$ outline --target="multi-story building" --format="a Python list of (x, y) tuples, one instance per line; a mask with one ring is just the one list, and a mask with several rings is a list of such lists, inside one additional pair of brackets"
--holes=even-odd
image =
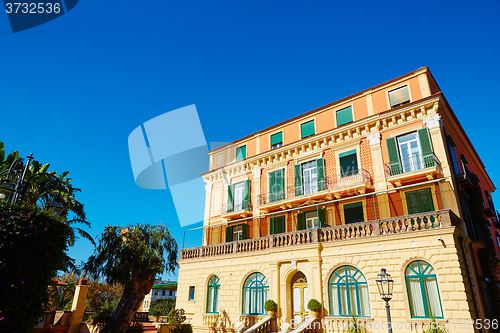
[[(245, 137), (210, 152), (210, 171), (202, 175), (206, 183), (206, 201), (202, 247), (180, 250), (177, 308), (184, 308), (196, 331), (240, 330), (265, 317), (264, 302), (270, 298), (278, 304), (278, 324), (285, 328), (292, 320), (297, 323), (308, 319), (306, 306), (309, 299), (317, 299), (322, 305), (320, 316), (328, 332), (342, 332), (338, 325), (354, 314), (374, 331), (388, 331), (382, 324), (386, 319), (385, 302), (381, 300), (376, 284), (377, 275), (385, 268), (394, 281), (393, 297), (390, 302), (392, 319), (396, 332), (409, 331), (434, 318), (442, 324), (448, 322), (453, 332), (473, 332), (472, 320), (494, 318), (498, 288), (495, 284), (495, 256), (499, 255), (497, 221), (491, 195), (495, 188), (481, 160), (429, 70), (425, 67)], [(484, 332), (492, 324), (482, 322)]]
[(173, 281), (156, 281), (151, 290), (145, 297), (142, 304), (141, 309), (142, 312), (148, 312), (152, 302), (153, 302), (159, 299), (169, 299), (175, 301), (177, 292), (177, 282)]

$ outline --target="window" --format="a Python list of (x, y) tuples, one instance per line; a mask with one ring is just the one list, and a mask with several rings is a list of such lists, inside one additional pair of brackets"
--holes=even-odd
[(154, 292), (154, 296), (157, 296), (158, 295), (158, 291), (156, 289)]
[(330, 315), (333, 316), (340, 316), (351, 317), (351, 315), (362, 317), (370, 317), (368, 287), (365, 276), (356, 268), (351, 266), (342, 266), (334, 271), (330, 277), (329, 282), (329, 293)]
[(430, 188), (425, 188), (419, 190), (407, 192), (405, 193), (406, 197), (406, 201), (408, 210), (408, 214), (414, 214), (432, 211), (434, 211), (434, 207), (431, 190)]
[(315, 134), (314, 120), (311, 120), (311, 121), (301, 124), (301, 137), (302, 139), (306, 138)]
[(426, 127), (415, 132), (396, 137), (386, 139), (387, 148), (389, 157), (389, 168), (391, 176), (409, 172), (415, 171), (434, 166), (436, 165), (429, 133)]
[(355, 149), (345, 152), (339, 154), (339, 160), (340, 172), (341, 178), (347, 177), (358, 174), (359, 171), (358, 168), (357, 154)]
[(364, 219), (363, 202), (354, 202), (356, 203), (345, 204), (343, 205), (344, 217), (345, 224), (360, 222), (362, 222), (366, 219)]
[(313, 228), (324, 227), (327, 225), (326, 214), (326, 209), (322, 208), (323, 209), (316, 209), (308, 212), (298, 213), (297, 217), (298, 221), (298, 230), (312, 229)]
[(295, 189), (295, 196), (299, 196), (305, 194), (310, 194), (325, 190), (326, 188), (325, 178), (324, 163), (324, 159), (322, 158), (317, 159), (317, 160), (300, 164), (295, 165), (294, 171)]
[(448, 145), (449, 153), (450, 154), (453, 165), (454, 174), (457, 176), (461, 174), (460, 173), (458, 163), (457, 161), (455, 152), (454, 147), (455, 146), (453, 140), (452, 142), (451, 137), (448, 141)]
[(406, 283), (412, 318), (443, 318), (440, 297), (435, 272), (432, 266), (426, 262), (422, 261), (413, 261), (406, 269)]
[(240, 161), (246, 159), (246, 145), (244, 146), (238, 147), (236, 150), (236, 161)]
[(188, 301), (194, 301), (195, 299), (195, 286), (190, 286), (189, 288), (189, 292)]
[(337, 126), (340, 126), (349, 123), (353, 121), (353, 116), (352, 107), (350, 106), (348, 107), (343, 109), (336, 112), (336, 116)]
[(284, 132), (281, 132), (271, 135), (271, 149), (275, 149), (281, 147), (283, 144), (283, 137), (282, 133)]
[(269, 203), (280, 201), (285, 199), (285, 170), (281, 169), (269, 173)]
[(169, 296), (172, 296), (173, 295), (173, 291), (170, 290), (169, 292)]
[(165, 296), (166, 295), (166, 291), (164, 289), (162, 292), (162, 296)]
[(248, 226), (245, 222), (244, 224), (234, 224), (236, 225), (226, 227), (226, 242), (228, 242), (247, 239), (248, 237)]
[(285, 216), (284, 215), (282, 216), (276, 216), (278, 217), (273, 216), (270, 220), (270, 234), (277, 234), (286, 232), (285, 220)]
[(391, 108), (392, 108), (409, 103), (410, 101), (408, 86), (404, 86), (397, 89), (393, 90), (389, 92), (389, 97)]
[(210, 279), (208, 283), (207, 307), (207, 313), (218, 313), (219, 311), (219, 303), (220, 285), (220, 281), (218, 277), (214, 275)]
[(228, 192), (227, 213), (242, 210), (250, 210), (250, 179), (236, 184), (228, 185)]
[(264, 304), (269, 298), (269, 291), (268, 282), (266, 278), (263, 274), (256, 272), (258, 273), (252, 273), (246, 280), (244, 284), (243, 291), (243, 314), (248, 315), (265, 315)]

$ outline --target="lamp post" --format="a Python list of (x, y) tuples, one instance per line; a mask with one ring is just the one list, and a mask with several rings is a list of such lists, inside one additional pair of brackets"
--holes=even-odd
[(387, 273), (385, 268), (382, 268), (380, 272), (376, 281), (378, 289), (382, 299), (386, 302), (386, 307), (388, 326), (388, 333), (392, 333), (392, 325), (390, 313), (390, 309), (389, 302), (392, 298), (394, 281), (391, 279), (391, 275)]
[(48, 206), (53, 209), (58, 216), (60, 214), (63, 208), (62, 204), (59, 201), (59, 199), (63, 186), (60, 180), (52, 174), (44, 172), (35, 174), (28, 178), (28, 179), (25, 183), (25, 179), (30, 163), (34, 159), (32, 152), (27, 158), (27, 162), (24, 166), (22, 158), (18, 158), (11, 164), (9, 168), (0, 174), (0, 203), (7, 203), (16, 204), (18, 201), (22, 203), (29, 184), (31, 180), (38, 176), (42, 176), (43, 175), (56, 180), (58, 188), (58, 195), (53, 199), (51, 201)]

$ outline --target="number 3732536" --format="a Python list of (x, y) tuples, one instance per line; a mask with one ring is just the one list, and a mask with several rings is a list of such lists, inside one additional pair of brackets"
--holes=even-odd
[(58, 14), (61, 10), (61, 6), (59, 2), (54, 4), (50, 3), (5, 3), (7, 14), (15, 13), (16, 14), (20, 13), (25, 14), (42, 14), (44, 13), (49, 14), (54, 13)]

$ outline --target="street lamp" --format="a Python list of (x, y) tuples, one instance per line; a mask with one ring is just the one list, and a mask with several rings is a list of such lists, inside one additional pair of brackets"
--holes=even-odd
[(58, 195), (49, 203), (48, 207), (52, 209), (58, 216), (63, 209), (63, 207), (59, 200), (63, 186), (60, 180), (52, 174), (44, 172), (32, 175), (26, 182), (24, 181), (29, 165), (34, 158), (32, 152), (27, 158), (27, 162), (24, 166), (22, 158), (18, 158), (11, 164), (9, 168), (0, 174), (0, 203), (7, 203), (16, 204), (18, 200), (22, 203), (26, 191), (31, 180), (38, 176), (43, 175), (56, 180), (58, 188)]
[(385, 268), (382, 268), (380, 272), (376, 281), (378, 289), (382, 299), (386, 302), (386, 307), (388, 326), (388, 333), (392, 333), (392, 325), (390, 313), (390, 309), (389, 302), (392, 298), (394, 281), (391, 279), (391, 275), (387, 273)]

